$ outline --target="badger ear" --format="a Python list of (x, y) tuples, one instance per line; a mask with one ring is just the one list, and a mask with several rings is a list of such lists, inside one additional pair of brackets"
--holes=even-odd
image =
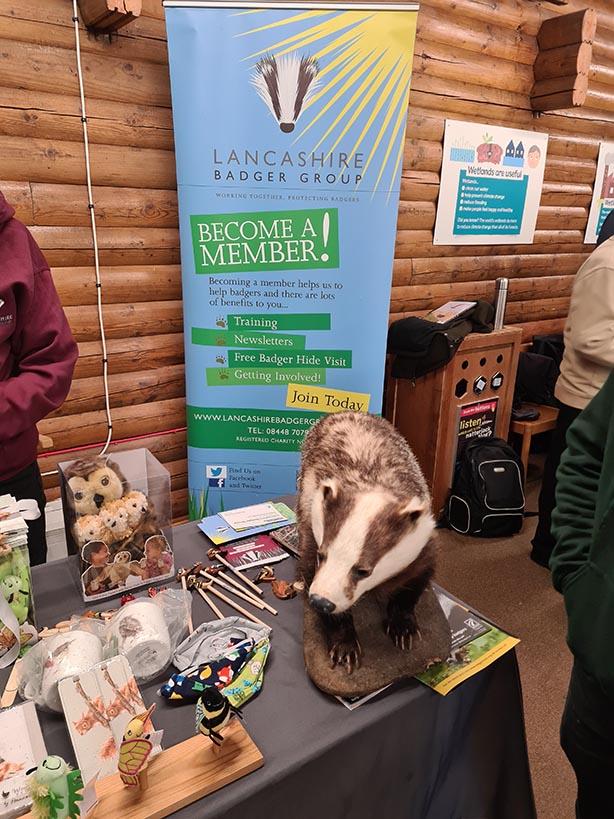
[(323, 500), (325, 502), (336, 499), (339, 493), (339, 485), (337, 481), (333, 478), (331, 478), (321, 484), (321, 488)]
[(407, 503), (403, 504), (399, 510), (400, 515), (407, 518), (411, 523), (416, 523), (428, 507), (425, 499), (414, 496)]

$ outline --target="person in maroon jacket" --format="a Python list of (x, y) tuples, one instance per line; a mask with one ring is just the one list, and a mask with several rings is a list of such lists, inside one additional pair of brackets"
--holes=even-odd
[(64, 401), (69, 390), (78, 351), (59, 300), (46, 260), (27, 228), (14, 218), (14, 211), (0, 191), (0, 494), (12, 494), (16, 499), (33, 498), (38, 502), (41, 512), (40, 519), (28, 523), (30, 560), (33, 565), (43, 563), (46, 558), (45, 519), (44, 515), (45, 499), (40, 472), (36, 461), (38, 438), (37, 423)]

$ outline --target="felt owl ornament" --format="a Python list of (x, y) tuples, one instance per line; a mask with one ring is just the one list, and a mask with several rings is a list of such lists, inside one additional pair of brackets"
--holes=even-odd
[(145, 726), (155, 707), (155, 703), (146, 711), (132, 718), (126, 727), (120, 747), (118, 769), (122, 782), (129, 787), (140, 787), (144, 790), (148, 787), (147, 774), (148, 759), (153, 749), (153, 744), (145, 732)]

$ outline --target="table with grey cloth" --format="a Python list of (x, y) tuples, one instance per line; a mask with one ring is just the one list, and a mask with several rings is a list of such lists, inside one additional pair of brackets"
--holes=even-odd
[[(353, 711), (315, 688), (304, 672), (302, 649), (302, 600), (277, 601), (266, 586), (265, 596), (279, 611), (279, 616), (259, 615), (274, 628), (262, 691), (244, 707), (244, 725), (264, 756), (264, 767), (174, 814), (180, 818), (235, 819), (242, 816), (251, 819), (408, 819), (534, 819), (535, 813), (527, 755), (521, 693), (515, 651), (511, 651), (443, 697), (411, 679)], [(85, 609), (67, 559), (33, 568), (33, 583), (38, 624), (49, 626)], [(165, 730), (163, 743), (167, 748), (190, 736), (194, 730), (194, 706), (171, 706), (155, 693), (173, 669), (141, 688), (147, 705), (156, 701), (155, 726)], [(190, 566), (198, 560), (206, 562), (206, 550), (211, 544), (192, 522), (173, 529), (176, 566)], [(49, 753), (59, 754), (75, 763), (63, 717), (39, 713)], [(196, 594), (192, 605), (195, 625), (213, 616)], [(275, 566), (278, 576), (293, 579), (296, 563), (292, 557)], [(234, 613), (221, 602), (225, 615)]]

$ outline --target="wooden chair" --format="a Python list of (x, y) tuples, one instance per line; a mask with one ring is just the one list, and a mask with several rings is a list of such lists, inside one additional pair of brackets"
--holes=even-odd
[(538, 419), (533, 421), (526, 421), (512, 420), (510, 426), (510, 431), (522, 435), (521, 459), (524, 468), (525, 480), (527, 473), (529, 456), (532, 436), (541, 433), (552, 430), (556, 427), (557, 418), (559, 410), (557, 408), (538, 404), (523, 403), (522, 408), (535, 408), (540, 414)]

